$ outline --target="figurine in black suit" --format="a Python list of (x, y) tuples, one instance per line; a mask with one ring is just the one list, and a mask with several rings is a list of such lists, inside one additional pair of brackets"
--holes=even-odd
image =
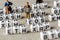
[(36, 0), (36, 3), (42, 3), (44, 1), (42, 0)]

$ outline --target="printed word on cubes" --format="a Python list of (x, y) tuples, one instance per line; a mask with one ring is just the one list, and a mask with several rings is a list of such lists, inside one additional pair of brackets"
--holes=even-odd
[(4, 21), (0, 21), (0, 28), (5, 27), (9, 27), (12, 26), (10, 27), (15, 26), (17, 25), (17, 27), (19, 22), (18, 21), (8, 20), (2, 20)]
[(30, 17), (39, 16), (44, 16), (46, 14), (44, 10), (38, 9), (40, 10), (32, 10), (30, 13)]
[(13, 19), (13, 15), (11, 14), (6, 15), (4, 14), (0, 14), (0, 21), (7, 19)]
[(59, 39), (60, 37), (60, 29), (53, 29), (55, 30), (43, 31), (45, 32), (40, 32), (40, 39), (43, 40), (55, 40), (56, 38)]
[(48, 22), (43, 22), (45, 23), (40, 23), (36, 25), (36, 26), (38, 30), (38, 32), (46, 30), (50, 30), (51, 26), (50, 28), (50, 23)]
[(45, 17), (32, 17), (34, 18), (27, 19), (27, 24), (30, 25), (28, 24), (32, 24), (35, 23), (33, 24), (43, 23), (45, 21)]
[(11, 22), (10, 21), (12, 20), (6, 20), (5, 23), (6, 34), (11, 33), (11, 35), (13, 31), (11, 30), (13, 30), (13, 26)]
[(51, 26), (50, 28), (50, 24), (51, 23), (47, 22), (45, 23), (33, 24), (30, 25), (31, 32), (35, 32), (38, 31), (38, 32), (46, 30), (50, 30)]
[(20, 13), (14, 13), (6, 15), (6, 19), (11, 19), (9, 20), (14, 19), (19, 19), (21, 15)]
[(4, 28), (6, 29), (6, 35), (11, 34), (23, 33), (24, 33), (28, 32), (26, 30), (26, 28), (23, 24), (22, 26), (18, 26), (8, 27)]
[(60, 7), (60, 1), (54, 1), (54, 7)]
[(6, 31), (6, 34), (13, 34), (26, 32), (26, 28), (25, 25), (20, 26), (18, 21), (16, 20), (6, 20), (5, 24), (6, 22), (5, 26), (7, 27), (5, 27)]
[(20, 32), (20, 26), (12, 26), (14, 27), (9, 26), (11, 27), (7, 27), (5, 28), (6, 32), (6, 35), (11, 34), (21, 33)]

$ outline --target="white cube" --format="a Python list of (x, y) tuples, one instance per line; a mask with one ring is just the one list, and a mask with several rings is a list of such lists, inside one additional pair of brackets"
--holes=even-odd
[(51, 9), (51, 13), (54, 14), (58, 14), (59, 12), (59, 8), (57, 7), (55, 7)]
[(60, 20), (58, 20), (58, 27), (60, 27)]
[(48, 36), (47, 32), (40, 32), (40, 40), (48, 40)]
[(49, 30), (51, 31), (47, 31), (49, 40), (53, 40), (52, 39), (54, 40), (55, 38), (55, 30)]
[(38, 31), (44, 31), (44, 26), (41, 24), (36, 27), (38, 27)]
[(54, 7), (60, 7), (60, 1), (54, 1)]
[(55, 30), (55, 34), (56, 38), (60, 38), (60, 29), (56, 29), (58, 30)]
[(26, 32), (24, 33), (28, 32), (26, 30), (26, 28), (23, 24), (21, 27), (20, 25), (20, 33)]
[(35, 32), (36, 30), (36, 25), (35, 24), (31, 24), (30, 27), (31, 32)]

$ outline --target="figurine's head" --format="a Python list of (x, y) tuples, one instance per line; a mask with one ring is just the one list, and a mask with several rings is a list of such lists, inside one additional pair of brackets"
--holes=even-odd
[(29, 2), (26, 2), (26, 5), (29, 5)]
[(8, 2), (8, 0), (5, 1)]
[(30, 2), (26, 2), (26, 7), (28, 7), (29, 3)]

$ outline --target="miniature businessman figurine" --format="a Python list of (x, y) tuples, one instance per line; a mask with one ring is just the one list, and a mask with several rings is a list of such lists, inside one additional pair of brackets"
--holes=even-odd
[(42, 3), (44, 1), (42, 0), (36, 0), (36, 3)]
[(10, 13), (12, 11), (11, 4), (12, 6), (12, 2), (11, 2), (7, 0), (6, 0), (5, 4), (4, 4), (6, 12), (6, 14)]
[(25, 10), (24, 10), (26, 14), (26, 18), (30, 18), (30, 14), (31, 8), (28, 1), (27, 3), (26, 1), (26, 5), (24, 7)]

